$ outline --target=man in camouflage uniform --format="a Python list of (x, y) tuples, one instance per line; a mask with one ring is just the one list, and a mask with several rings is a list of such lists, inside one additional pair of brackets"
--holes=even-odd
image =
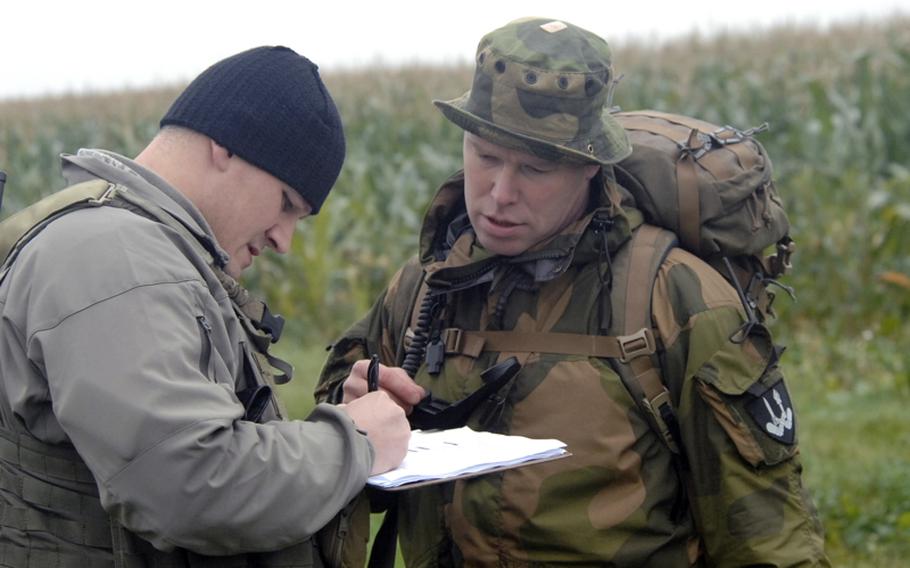
[[(612, 165), (632, 152), (624, 130), (606, 113), (612, 76), (610, 49), (602, 39), (569, 23), (525, 18), (489, 33), (479, 44), (473, 88), (459, 99), (434, 104), (464, 131), (464, 169), (444, 183), (430, 206), (420, 238), (420, 255), (402, 267), (370, 312), (334, 345), (316, 396), (347, 402), (367, 392), (363, 380), (347, 378), (351, 363), (375, 351), (385, 363), (403, 365), (436, 398), (456, 402), (481, 386), (480, 372), (512, 355), (524, 365), (519, 375), (474, 411), (467, 423), (474, 428), (567, 442), (572, 457), (484, 476), (401, 492), (397, 505), (401, 548), (408, 566), (494, 566), (569, 565), (664, 566), (826, 565), (821, 527), (801, 482), (796, 439), (770, 435), (750, 417), (749, 404), (767, 402), (753, 392), (786, 392), (770, 336), (760, 327), (741, 344), (729, 339), (745, 320), (739, 296), (717, 271), (682, 249), (673, 249), (659, 267), (651, 299), (653, 332), (658, 339), (661, 374), (675, 406), (683, 452), (675, 457), (620, 379), (615, 361), (586, 351), (587, 342), (616, 328), (609, 297), (623, 275), (613, 264), (642, 218), (613, 180)], [(780, 407), (793, 414), (787, 395)]]

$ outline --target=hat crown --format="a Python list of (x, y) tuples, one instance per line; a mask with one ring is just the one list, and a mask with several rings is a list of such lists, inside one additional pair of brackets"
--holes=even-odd
[(485, 35), (478, 44), (478, 60), (485, 51), (495, 57), (501, 57), (513, 63), (549, 72), (563, 72), (567, 74), (588, 74), (594, 79), (609, 80), (612, 73), (612, 55), (608, 43), (602, 38), (582, 28), (566, 22), (541, 18), (524, 18), (510, 23)]
[(339, 174), (345, 154), (345, 143), (341, 119), (335, 105), (318, 72), (317, 66), (305, 57), (284, 46), (262, 46), (239, 53), (215, 63), (194, 79), (178, 97), (161, 120), (161, 127), (172, 125), (187, 128), (205, 135), (247, 161), (281, 180), (304, 197), (314, 213), (318, 212)]
[(463, 128), (499, 144), (533, 152), (545, 158), (612, 163), (627, 155), (630, 148), (624, 132), (608, 115), (609, 95), (613, 75), (611, 50), (605, 40), (582, 28), (562, 21), (542, 18), (526, 18), (514, 21), (485, 35), (478, 44), (472, 88), (462, 99), (438, 104), (446, 116)]

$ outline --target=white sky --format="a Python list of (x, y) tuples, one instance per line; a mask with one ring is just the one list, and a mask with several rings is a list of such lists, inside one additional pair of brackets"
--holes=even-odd
[(481, 35), (515, 18), (532, 15), (564, 19), (592, 30), (616, 45), (630, 38), (664, 40), (695, 31), (706, 35), (718, 30), (744, 31), (787, 23), (826, 25), (861, 18), (873, 21), (897, 14), (910, 15), (910, 0), (635, 0), (620, 2), (605, 0), (463, 0), (455, 2), (384, 0), (361, 2), (334, 0), (223, 0), (219, 2), (204, 0), (87, 0), (81, 1), (7, 0), (0, 4), (0, 99), (96, 90), (107, 90), (188, 81), (214, 61), (250, 47), (267, 44), (284, 44), (315, 61), (323, 70), (384, 64), (456, 62), (470, 60)]

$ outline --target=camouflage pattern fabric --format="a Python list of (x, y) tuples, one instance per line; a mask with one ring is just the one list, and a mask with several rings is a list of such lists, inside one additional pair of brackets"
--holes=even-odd
[(484, 36), (477, 49), (475, 73), (471, 90), (453, 101), (433, 101), (447, 118), (462, 128), (499, 145), (531, 153), (552, 161), (614, 163), (631, 154), (631, 146), (625, 131), (608, 112), (613, 81), (612, 54), (606, 41), (592, 33), (569, 23), (540, 18), (528, 18), (515, 21)]
[[(441, 373), (431, 377), (423, 366), (414, 379), (444, 400), (458, 400), (479, 387), (481, 370), (514, 354), (523, 362), (523, 369), (496, 397), (478, 408), (468, 423), (472, 428), (566, 441), (573, 457), (402, 493), (398, 503), (401, 547), (407, 566), (745, 566), (826, 566), (821, 525), (802, 483), (796, 437), (773, 437), (754, 409), (776, 401), (769, 393), (787, 393), (770, 336), (762, 328), (738, 346), (727, 339), (744, 321), (737, 294), (718, 273), (689, 253), (675, 248), (660, 268), (652, 300), (654, 324), (660, 338), (663, 374), (678, 412), (689, 470), (681, 476), (669, 453), (606, 359), (555, 353), (502, 353), (482, 349), (473, 353), (448, 353)], [(608, 210), (606, 191), (600, 195), (600, 206), (543, 245), (516, 257), (495, 257), (480, 248), (465, 220), (461, 177), (455, 176), (442, 187), (429, 211), (421, 237), (421, 254), (402, 268), (365, 318), (351, 327), (333, 347), (316, 392), (321, 400), (337, 393), (353, 361), (376, 351), (387, 365), (400, 364), (416, 320), (415, 298), (424, 274), (431, 288), (452, 287), (438, 325), (445, 328), (598, 334), (609, 315), (607, 264), (592, 224)], [(624, 244), (642, 216), (628, 209), (616, 216), (606, 240), (612, 255)], [(793, 414), (786, 396), (780, 404)]]

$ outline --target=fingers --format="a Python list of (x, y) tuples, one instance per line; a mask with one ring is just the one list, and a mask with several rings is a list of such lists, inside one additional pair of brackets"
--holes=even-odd
[(357, 428), (365, 432), (374, 448), (374, 459), (371, 475), (381, 473), (398, 467), (406, 455), (408, 442), (410, 438), (410, 427), (404, 412), (400, 406), (393, 402), (386, 392), (380, 391), (367, 394), (342, 407), (354, 422)]
[[(384, 365), (379, 365), (379, 384), (380, 390), (387, 392), (393, 401), (408, 412), (426, 395), (425, 390), (414, 382), (403, 369), (396, 367), (388, 367)], [(368, 360), (360, 360), (354, 364), (348, 377), (343, 384), (343, 402), (347, 403), (357, 399), (368, 393), (367, 378)]]

